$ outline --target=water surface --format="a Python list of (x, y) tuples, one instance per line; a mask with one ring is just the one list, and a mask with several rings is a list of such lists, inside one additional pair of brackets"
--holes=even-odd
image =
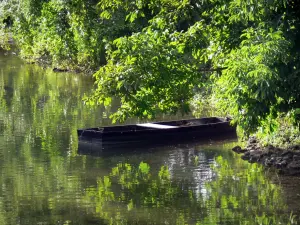
[(165, 224), (285, 224), (296, 222), (298, 218), (300, 187), (298, 178), (282, 178), (263, 169), (258, 165), (242, 161), (229, 150), (236, 144), (234, 140), (216, 141), (205, 140), (198, 143), (150, 148), (146, 146), (138, 151), (121, 151), (96, 157), (78, 152), (77, 128), (106, 125), (110, 123), (108, 116), (113, 107), (92, 109), (85, 107), (82, 102), (83, 95), (90, 93), (93, 83), (91, 78), (83, 75), (66, 73), (55, 73), (37, 66), (25, 64), (14, 56), (0, 53), (0, 211), (0, 224)]

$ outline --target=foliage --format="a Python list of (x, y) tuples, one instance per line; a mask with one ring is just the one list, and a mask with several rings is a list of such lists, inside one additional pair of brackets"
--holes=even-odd
[(95, 74), (96, 88), (93, 95), (85, 98), (87, 105), (103, 104), (109, 106), (113, 98), (121, 101), (120, 109), (112, 116), (114, 121), (123, 121), (129, 117), (135, 116), (151, 119), (161, 113), (189, 113), (191, 103), (199, 109), (208, 102), (220, 111), (214, 114), (233, 116), (235, 122), (244, 130), (244, 134), (248, 135), (262, 128), (269, 134), (275, 131), (280, 115), (293, 115), (295, 130), (300, 119), (298, 112), (300, 108), (299, 80), (300, 56), (300, 37), (299, 33), (300, 23), (300, 8), (296, 1), (272, 0), (267, 1), (261, 0), (244, 1), (238, 0), (182, 0), (178, 1), (162, 0), (125, 1), (115, 0), (62, 1), (56, 0), (42, 1), (30, 0), (0, 2), (1, 20), (9, 18), (13, 23), (12, 28), (2, 28), (0, 32), (11, 31), (23, 57), (31, 61), (40, 61), (53, 64), (55, 67), (84, 70), (95, 70), (101, 67)]
[(274, 121), (274, 120), (267, 122), (265, 122), (264, 126), (260, 127), (260, 128), (256, 134), (256, 135), (260, 140), (260, 142), (264, 145), (271, 144), (275, 146), (286, 148), (290, 146), (296, 145), (300, 145), (300, 132), (298, 126), (295, 126), (295, 124), (293, 112), (292, 110), (291, 112), (285, 115), (281, 114), (278, 119)]
[[(246, 135), (254, 132), (269, 121), (274, 122), (280, 113), (288, 113), (299, 108), (299, 95), (297, 89), (299, 82), (299, 23), (299, 7), (295, 2), (275, 1), (245, 1), (233, 0), (229, 1), (179, 1), (167, 4), (163, 1), (159, 2), (161, 7), (158, 13), (149, 21), (149, 25), (140, 32), (116, 39), (108, 49), (108, 63), (95, 74), (97, 88), (93, 97), (86, 100), (87, 104), (103, 103), (109, 104), (112, 97), (118, 97), (122, 103), (118, 112), (112, 116), (114, 120), (123, 120), (128, 117), (135, 116), (147, 118), (152, 118), (159, 113), (189, 112), (189, 104), (196, 94), (199, 99), (209, 99), (221, 113), (233, 116), (235, 122), (239, 124), (244, 130)], [(120, 9), (124, 6), (116, 2), (106, 7), (112, 11)], [(136, 17), (143, 14), (138, 4), (131, 1), (129, 7), (137, 7)], [(151, 1), (144, 1), (148, 9), (152, 9)], [(128, 12), (128, 18), (133, 15)]]
[(0, 26), (0, 48), (2, 48), (7, 50), (9, 49), (9, 45), (7, 44), (9, 40), (9, 36), (8, 35), (4, 30), (4, 26), (3, 24), (1, 28)]
[(122, 12), (114, 16), (109, 20), (100, 17), (101, 11), (99, 12), (98, 1), (92, 0), (86, 1), (82, 0), (70, 1), (64, 1), (54, 0), (48, 1), (26, 0), (14, 1), (5, 1), (0, 3), (0, 11), (2, 7), (5, 13), (0, 14), (0, 21), (9, 18), (13, 21), (13, 26), (6, 32), (12, 32), (15, 41), (20, 50), (20, 55), (25, 59), (32, 62), (40, 62), (50, 64), (54, 67), (63, 69), (84, 70), (93, 71), (101, 65), (105, 64), (105, 46), (107, 42), (125, 34), (130, 33), (139, 27), (131, 24), (127, 24), (122, 16)]
[[(262, 31), (247, 31), (253, 32), (253, 36), (243, 42), (240, 49), (233, 50), (225, 61), (224, 64), (227, 68), (217, 80), (217, 87), (215, 90), (215, 97), (220, 109), (225, 110), (234, 116), (235, 120), (239, 121), (239, 125), (243, 127), (247, 131), (255, 131), (268, 116), (276, 117), (279, 110), (279, 104), (283, 102), (283, 94), (280, 88), (279, 83), (281, 79), (278, 69), (274, 64), (279, 62), (284, 64), (288, 61), (287, 56), (284, 52), (288, 51), (288, 42), (283, 39), (281, 32), (265, 34), (261, 34)], [(260, 36), (262, 39), (254, 44), (251, 39), (256, 39)]]
[[(95, 99), (98, 103), (110, 103), (112, 96), (120, 98), (122, 104), (115, 118), (117, 120), (123, 120), (128, 117), (135, 115), (141, 117), (151, 118), (157, 114), (157, 111), (166, 112), (176, 112), (180, 109), (184, 113), (188, 112), (188, 101), (193, 95), (193, 91), (191, 84), (202, 79), (193, 69), (196, 65), (185, 64), (186, 59), (178, 60), (181, 54), (183, 58), (182, 49), (175, 49), (176, 41), (182, 39), (180, 32), (171, 34), (167, 31), (163, 32), (159, 32), (148, 30), (146, 34), (142, 33), (135, 34), (128, 38), (117, 39), (115, 42), (118, 48), (122, 48), (122, 51), (115, 51), (107, 53), (113, 60), (109, 61), (107, 65), (101, 68), (95, 75), (98, 89), (96, 90)], [(107, 93), (104, 95), (98, 95), (98, 93)], [(154, 37), (149, 40), (149, 35)], [(174, 43), (169, 41), (174, 39)], [(161, 55), (156, 53), (161, 51)]]
[(5, 1), (0, 2), (0, 50), (1, 48), (7, 50), (11, 49), (10, 48), (9, 44), (9, 34), (7, 31), (7, 29), (9, 21), (7, 18), (8, 18), (9, 14), (13, 13), (14, 9), (13, 11), (12, 8), (16, 9), (15, 8), (17, 2), (15, 1), (3, 0)]

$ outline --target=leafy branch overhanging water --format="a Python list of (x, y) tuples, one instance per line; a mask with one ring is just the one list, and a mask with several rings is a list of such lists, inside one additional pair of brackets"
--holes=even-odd
[[(115, 120), (122, 120), (134, 116), (145, 118), (153, 118), (159, 113), (190, 112), (190, 104), (197, 96), (195, 105), (200, 105), (208, 102), (219, 111), (218, 115), (231, 115), (246, 135), (260, 130), (262, 136), (269, 134), (284, 126), (283, 120), (288, 122), (287, 126), (293, 125), (299, 137), (299, 121), (300, 97), (298, 89), (300, 82), (299, 77), (299, 44), (300, 9), (296, 1), (273, 0), (269, 1), (258, 0), (250, 1), (231, 0), (227, 1), (220, 0), (188, 1), (149, 0), (145, 1), (93, 0), (59, 1), (13, 0), (0, 2), (0, 17), (3, 22), (0, 33), (11, 32), (22, 57), (30, 61), (41, 61), (45, 63), (52, 63), (54, 67), (94, 71), (101, 67), (95, 74), (96, 86), (93, 96), (85, 99), (87, 104), (110, 104), (112, 98), (118, 98), (122, 103), (118, 111), (111, 117)], [(1, 35), (1, 44), (8, 36)]]

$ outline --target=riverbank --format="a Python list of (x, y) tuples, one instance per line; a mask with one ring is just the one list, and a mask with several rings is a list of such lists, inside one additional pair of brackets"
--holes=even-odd
[(246, 149), (239, 146), (235, 146), (232, 150), (238, 154), (242, 154), (241, 158), (251, 163), (259, 163), (265, 166), (265, 167), (272, 168), (276, 169), (279, 173), (287, 175), (295, 175), (300, 176), (300, 145), (294, 145), (289, 147), (285, 149), (277, 147), (271, 146), (273, 145), (262, 146), (259, 142), (255, 137), (250, 137), (247, 144)]

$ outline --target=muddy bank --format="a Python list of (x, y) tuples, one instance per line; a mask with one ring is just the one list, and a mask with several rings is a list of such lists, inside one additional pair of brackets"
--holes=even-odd
[(291, 146), (286, 149), (279, 148), (269, 145), (264, 147), (260, 146), (260, 145), (256, 138), (252, 137), (248, 139), (247, 147), (243, 149), (239, 146), (234, 147), (232, 150), (237, 153), (242, 154), (241, 158), (251, 163), (260, 163), (267, 167), (277, 169), (280, 173), (290, 175), (296, 175), (300, 176), (300, 145)]

